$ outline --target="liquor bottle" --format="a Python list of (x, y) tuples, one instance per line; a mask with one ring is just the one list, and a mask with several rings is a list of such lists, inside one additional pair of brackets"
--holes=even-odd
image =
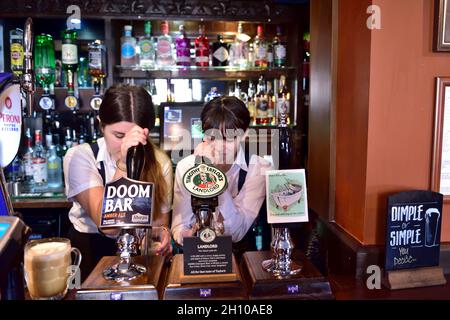
[(55, 146), (57, 155), (62, 159), (64, 155), (62, 145), (61, 147), (60, 140), (60, 135), (58, 134), (53, 134), (53, 138), (54, 146)]
[(285, 67), (286, 65), (287, 44), (282, 34), (282, 30), (281, 26), (277, 26), (276, 36), (274, 38), (272, 44), (273, 44), (274, 52), (274, 63), (275, 67)]
[(66, 107), (70, 109), (75, 110), (78, 106), (78, 100), (75, 96), (75, 72), (77, 71), (78, 63), (78, 51), (76, 42), (77, 40), (77, 34), (76, 30), (66, 30), (62, 32), (62, 67), (65, 72), (65, 74), (67, 85), (67, 96), (64, 101)]
[(187, 37), (185, 31), (184, 25), (180, 25), (179, 28), (180, 35), (177, 37), (176, 42), (176, 64), (180, 66), (190, 66), (191, 63), (190, 58), (190, 41)]
[(24, 173), (24, 179), (25, 185), (29, 190), (34, 181), (33, 174), (33, 168), (32, 164), (33, 152), (34, 152), (33, 147), (33, 140), (31, 134), (31, 129), (27, 127), (25, 134), (25, 148), (23, 152), (22, 161), (22, 165)]
[(39, 101), (39, 106), (47, 112), (52, 109), (54, 109), (54, 100), (51, 96), (51, 88), (55, 81), (55, 59), (53, 39), (51, 35), (45, 34), (36, 36), (34, 52), (34, 63), (37, 81), (43, 88), (43, 93)]
[(32, 160), (32, 166), (34, 186), (35, 190), (39, 191), (46, 186), (48, 177), (47, 170), (47, 166), (46, 151), (42, 144), (42, 135), (40, 130), (35, 130), (35, 146), (33, 151)]
[(157, 38), (157, 43), (156, 60), (158, 67), (166, 67), (171, 66), (174, 64), (172, 52), (172, 45), (173, 43), (172, 38), (169, 34), (169, 25), (167, 21), (163, 21), (161, 24), (161, 31), (162, 35)]
[(96, 40), (88, 45), (88, 65), (89, 73), (92, 77), (92, 81), (94, 88), (94, 94), (90, 101), (90, 105), (93, 110), (99, 110), (102, 99), (102, 94), (103, 80), (107, 75), (106, 54), (106, 50), (104, 45), (101, 40)]
[(269, 43), (268, 45), (267, 58), (268, 68), (273, 68), (274, 66), (274, 60), (273, 45)]
[(48, 153), (49, 155), (47, 160), (48, 182), (48, 187), (54, 189), (58, 189), (62, 187), (62, 172), (61, 159), (58, 155), (56, 146), (52, 144), (49, 148)]
[(267, 80), (266, 84), (266, 88), (268, 105), (267, 111), (268, 119), (268, 124), (274, 125), (275, 123), (275, 97), (273, 89), (272, 82)]
[(206, 67), (209, 66), (210, 47), (208, 38), (205, 35), (205, 28), (203, 24), (199, 24), (199, 35), (195, 40), (195, 62), (196, 66), (202, 67)]
[(245, 103), (247, 103), (248, 99), (248, 97), (246, 93), (242, 90), (242, 80), (240, 79), (239, 78), (236, 82), (235, 86), (235, 90), (234, 95), (235, 96), (240, 99)]
[(124, 34), (121, 38), (121, 66), (124, 67), (134, 67), (136, 64), (136, 40), (132, 35), (132, 29), (133, 29), (131, 25), (125, 25), (124, 28)]
[(231, 45), (230, 50), (230, 66), (241, 68), (246, 68), (248, 63), (247, 58), (248, 60), (248, 42), (250, 38), (249, 36), (243, 33), (243, 28), (242, 23), (239, 23), (237, 33), (234, 41)]
[(256, 124), (259, 125), (265, 125), (269, 124), (268, 109), (268, 97), (266, 93), (266, 87), (265, 83), (264, 78), (263, 76), (260, 76), (257, 87), (257, 92), (255, 101), (256, 111)]
[(155, 52), (154, 43), (151, 34), (151, 21), (146, 21), (144, 24), (144, 36), (140, 37), (138, 45), (140, 50), (139, 53), (139, 64), (141, 68), (154, 68), (155, 64)]
[(24, 52), (23, 41), (23, 30), (18, 28), (17, 28), (10, 31), (10, 48), (11, 70), (14, 74), (18, 76), (23, 73)]
[[(235, 84), (232, 82), (228, 82), (228, 96), (233, 96), (237, 97), (236, 92), (236, 84)], [(239, 90), (240, 92), (240, 89)]]
[(107, 75), (106, 49), (103, 42), (100, 40), (96, 40), (88, 44), (88, 67), (89, 73), (92, 77), (94, 82), (98, 81), (106, 77)]
[(74, 129), (72, 129), (72, 147), (79, 145), (79, 141), (77, 131)]
[(288, 89), (287, 89), (285, 76), (281, 76), (280, 78), (279, 91), (278, 91), (276, 107), (277, 121), (278, 126), (286, 126), (291, 123), (290, 122), (289, 114), (290, 106), (290, 94)]
[(217, 42), (214, 42), (212, 46), (212, 65), (215, 66), (228, 66), (229, 62), (229, 52), (230, 48), (229, 44), (225, 43), (222, 37), (219, 33), (217, 40)]
[(302, 91), (304, 106), (309, 106), (309, 96), (310, 74), (310, 35), (309, 33), (305, 33), (303, 38), (304, 44), (304, 49), (302, 67)]
[(78, 87), (84, 88), (90, 86), (90, 82), (91, 82), (88, 65), (89, 63), (88, 59), (85, 57), (79, 57), (78, 72), (77, 71), (78, 80)]
[(251, 121), (251, 125), (254, 125), (255, 123), (255, 112), (256, 114), (255, 105), (255, 89), (254, 85), (252, 81), (250, 81), (248, 86), (247, 101), (247, 107), (250, 115)]
[(51, 35), (46, 34), (36, 35), (34, 53), (34, 62), (36, 73), (36, 79), (39, 84), (43, 87), (44, 93), (49, 94), (50, 90), (50, 86), (55, 80), (55, 59), (53, 39)]
[(248, 44), (248, 53), (247, 57), (246, 68), (251, 69), (255, 67), (255, 56), (254, 45), (255, 44), (252, 43)]
[(263, 33), (263, 29), (262, 25), (258, 25), (257, 28), (257, 34), (255, 38), (254, 44), (255, 56), (255, 67), (266, 68), (267, 68), (268, 64), (267, 59), (267, 44), (264, 38)]
[(89, 119), (89, 125), (90, 143), (96, 143), (98, 138), (97, 131), (95, 125), (95, 116), (92, 115)]

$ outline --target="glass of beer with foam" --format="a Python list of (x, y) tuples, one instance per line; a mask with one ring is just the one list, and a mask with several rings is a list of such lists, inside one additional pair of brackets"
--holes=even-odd
[[(69, 276), (75, 276), (81, 262), (81, 252), (76, 248), (72, 248), (69, 239), (61, 238), (44, 238), (46, 239), (32, 240), (26, 244), (24, 254), (24, 270), (27, 287), (31, 298), (35, 300), (59, 300), (65, 297), (69, 284)], [(72, 265), (72, 253), (75, 255), (74, 262)]]

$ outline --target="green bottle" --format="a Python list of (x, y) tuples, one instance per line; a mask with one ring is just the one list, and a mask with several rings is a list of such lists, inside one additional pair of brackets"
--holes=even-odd
[(52, 36), (47, 34), (36, 35), (34, 55), (34, 61), (36, 73), (36, 79), (39, 84), (43, 87), (45, 93), (49, 93), (49, 88), (51, 84), (55, 82), (55, 62), (54, 45)]
[(77, 30), (69, 30), (69, 29), (62, 32), (62, 63), (63, 69), (67, 74), (67, 85), (69, 93), (73, 93), (74, 89), (74, 75), (73, 73), (77, 71), (78, 65), (78, 60), (77, 37)]

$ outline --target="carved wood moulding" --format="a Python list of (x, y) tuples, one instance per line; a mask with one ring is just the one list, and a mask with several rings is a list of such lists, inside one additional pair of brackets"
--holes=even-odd
[(229, 20), (261, 21), (272, 22), (282, 21), (289, 22), (298, 18), (296, 6), (276, 4), (273, 0), (250, 0), (244, 1), (222, 0), (138, 0), (131, 1), (122, 0), (17, 0), (13, 1), (0, 1), (0, 17), (26, 16), (39, 17), (67, 16), (66, 10), (69, 5), (76, 5), (80, 7), (82, 17), (95, 18), (112, 18), (135, 19), (145, 18), (158, 19), (198, 19), (212, 20), (216, 19)]

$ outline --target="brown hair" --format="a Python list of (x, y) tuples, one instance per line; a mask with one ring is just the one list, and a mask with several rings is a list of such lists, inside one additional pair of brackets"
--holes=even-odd
[(250, 124), (250, 114), (244, 102), (236, 97), (230, 96), (220, 96), (222, 97), (217, 97), (206, 103), (201, 114), (202, 130), (204, 132), (211, 129), (217, 129), (221, 131), (225, 137), (225, 129), (241, 129), (246, 132)]
[[(154, 127), (155, 119), (155, 114), (151, 96), (143, 87), (137, 86), (119, 85), (110, 87), (105, 93), (99, 111), (99, 116), (102, 127), (122, 121), (130, 122), (134, 123), (143, 128), (147, 128), (150, 130)], [(156, 147), (149, 138), (148, 143), (144, 146), (145, 150), (145, 162), (140, 179), (141, 180), (155, 183), (155, 203), (154, 210), (159, 215), (161, 206), (167, 196), (168, 188), (162, 172), (161, 164), (156, 160), (156, 152), (166, 155)]]

